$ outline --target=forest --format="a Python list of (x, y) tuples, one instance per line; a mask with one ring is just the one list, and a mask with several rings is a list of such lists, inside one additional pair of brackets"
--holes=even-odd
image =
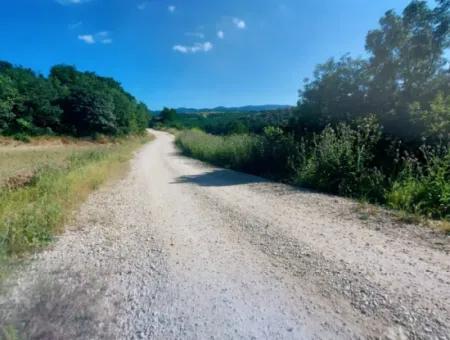
[(7, 135), (22, 139), (36, 135), (53, 135), (94, 136), (98, 135), (117, 136), (139, 133), (143, 132), (147, 127), (150, 116), (150, 112), (146, 105), (137, 101), (133, 96), (126, 92), (118, 82), (110, 78), (101, 77), (91, 72), (80, 72), (74, 66), (58, 65), (53, 67), (48, 77), (37, 74), (31, 70), (0, 61), (0, 135)]
[(184, 129), (177, 137), (177, 144), (185, 154), (222, 166), (237, 169), (318, 190), (384, 204), (395, 209), (436, 218), (450, 219), (450, 66), (448, 57), (450, 45), (450, 0), (439, 0), (433, 8), (424, 1), (413, 1), (399, 14), (391, 10), (380, 19), (378, 28), (368, 32), (365, 44), (368, 58), (354, 58), (347, 54), (338, 59), (332, 58), (317, 66), (312, 79), (305, 79), (296, 109), (254, 114), (245, 113), (198, 115), (162, 115), (158, 124)]

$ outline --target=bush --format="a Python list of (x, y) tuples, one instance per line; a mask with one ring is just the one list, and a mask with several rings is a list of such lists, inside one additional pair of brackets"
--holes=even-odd
[(436, 147), (434, 148), (422, 146), (421, 150), (423, 155), (424, 161), (419, 161), (416, 157), (410, 156), (406, 156), (403, 161), (403, 169), (398, 177), (393, 183), (392, 187), (387, 194), (386, 198), (388, 205), (394, 208), (417, 214), (421, 214), (436, 218), (450, 218), (450, 147)]
[(258, 149), (259, 163), (257, 172), (273, 178), (291, 178), (294, 174), (297, 165), (301, 156), (300, 152), (299, 143), (296, 142), (293, 135), (284, 133), (282, 129), (278, 127), (269, 126), (269, 127), (264, 128), (263, 132), (261, 145)]
[(356, 197), (362, 197), (373, 200), (380, 200), (383, 196), (382, 184), (384, 180), (383, 173), (370, 165), (374, 157), (374, 151), (381, 135), (380, 127), (372, 117), (360, 121), (354, 129), (347, 124), (341, 123), (335, 128), (328, 126), (319, 134), (314, 134), (310, 142), (303, 140), (302, 144), (306, 154), (298, 168), (295, 182), (298, 184), (333, 193)]

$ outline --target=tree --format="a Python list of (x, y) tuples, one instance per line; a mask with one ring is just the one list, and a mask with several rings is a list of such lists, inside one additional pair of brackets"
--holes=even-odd
[(384, 115), (386, 127), (391, 130), (403, 128), (411, 121), (409, 106), (414, 101), (423, 105), (432, 100), (437, 92), (444, 90), (442, 86), (449, 86), (440, 80), (449, 72), (444, 68), (447, 62), (444, 53), (450, 42), (449, 38), (450, 34), (449, 27), (450, 16), (449, 12), (450, 2), (446, 0), (438, 1), (438, 6), (433, 9), (429, 8), (426, 1), (413, 0), (405, 9), (402, 15), (398, 15), (393, 11), (389, 11), (380, 19), (380, 28), (369, 32), (366, 41), (366, 48), (371, 56), (369, 62), (372, 80), (370, 85), (369, 96), (372, 105), (379, 113)]
[(137, 102), (135, 98), (125, 91), (119, 83), (111, 78), (101, 77), (91, 72), (78, 72), (74, 66), (60, 65), (55, 66), (51, 69), (49, 78), (35, 74), (32, 70), (14, 66), (9, 63), (0, 61), (0, 134), (22, 132), (32, 134), (65, 133), (80, 135), (89, 135), (99, 133), (112, 135), (121, 134), (139, 133), (147, 129), (150, 112), (146, 106)]
[(114, 105), (112, 97), (107, 93), (87, 87), (76, 87), (71, 90), (71, 94), (66, 99), (66, 108), (68, 109), (65, 113), (65, 122), (72, 132), (78, 135), (90, 135), (94, 133), (115, 134), (117, 131), (116, 118), (114, 114)]
[[(0, 74), (0, 134), (9, 131), (11, 127), (15, 117), (13, 110), (15, 105), (19, 101), (19, 96), (17, 90), (14, 86), (13, 81), (8, 77)], [(1, 70), (1, 64), (0, 67)]]
[(143, 103), (139, 103), (136, 108), (136, 128), (137, 128), (136, 132), (141, 132), (148, 128), (151, 117), (150, 111), (147, 106)]
[(177, 113), (175, 109), (170, 109), (165, 107), (162, 111), (161, 114), (161, 118), (164, 123), (168, 123), (173, 122), (175, 121), (177, 117)]
[(337, 61), (331, 59), (317, 67), (312, 81), (307, 81), (300, 95), (296, 118), (293, 123), (295, 131), (320, 131), (328, 124), (335, 125), (339, 122), (351, 121), (373, 113), (383, 126), (386, 133), (411, 140), (417, 139), (422, 135), (424, 124), (419, 124), (412, 109), (412, 103), (421, 108), (430, 107), (430, 103), (435, 99), (437, 93), (450, 93), (450, 73), (444, 52), (450, 47), (450, 0), (438, 0), (436, 8), (430, 8), (426, 1), (412, 0), (400, 16), (391, 10), (380, 19), (380, 27), (369, 32), (366, 39), (366, 48), (370, 55), (369, 60), (355, 59), (345, 56)]
[(301, 123), (310, 127), (315, 124), (315, 129), (323, 129), (327, 124), (351, 120), (368, 114), (370, 110), (367, 101), (367, 94), (369, 83), (369, 75), (367, 71), (368, 63), (360, 59), (353, 59), (347, 55), (337, 61), (330, 59), (325, 63), (317, 66), (314, 75), (314, 80), (305, 84), (305, 88), (300, 93)]
[(416, 102), (411, 105), (411, 110), (414, 116), (424, 127), (422, 132), (423, 136), (428, 138), (442, 140), (450, 141), (450, 95), (445, 96), (441, 93), (438, 94), (428, 106), (429, 107), (422, 107), (420, 103)]

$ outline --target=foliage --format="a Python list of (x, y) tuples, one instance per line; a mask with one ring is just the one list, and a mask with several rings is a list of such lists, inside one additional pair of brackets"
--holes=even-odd
[(300, 150), (292, 134), (287, 134), (279, 127), (267, 126), (264, 130), (262, 136), (262, 142), (258, 150), (258, 159), (259, 163), (254, 172), (259, 174), (263, 174), (270, 177), (283, 179), (286, 178), (290, 178), (295, 174), (295, 170), (301, 156)]
[[(0, 262), (10, 255), (16, 255), (41, 246), (49, 242), (58, 231), (67, 217), (70, 210), (84, 199), (88, 193), (96, 188), (114, 173), (124, 166), (133, 149), (140, 145), (144, 138), (138, 137), (130, 137), (108, 145), (98, 144), (94, 147), (75, 149), (65, 147), (56, 157), (54, 162), (47, 162), (46, 166), (40, 168), (33, 176), (33, 180), (24, 186), (16, 188), (0, 187)], [(65, 162), (59, 162), (62, 156)], [(50, 149), (44, 152), (53, 153)]]
[(256, 149), (260, 139), (256, 136), (244, 135), (216, 136), (208, 134), (199, 130), (194, 130), (181, 131), (177, 136), (176, 143), (185, 154), (204, 161), (210, 162), (219, 166), (236, 169), (244, 170), (248, 170), (252, 168), (255, 161)]
[[(450, 93), (450, 76), (445, 52), (450, 46), (450, 5), (448, 0), (440, 0), (434, 9), (429, 8), (426, 1), (413, 0), (405, 9), (401, 16), (389, 10), (380, 20), (380, 28), (369, 32), (366, 39), (366, 49), (370, 56), (368, 60), (356, 59), (345, 56), (338, 61), (332, 59), (317, 67), (312, 81), (307, 80), (304, 88), (300, 93), (298, 116), (294, 125), (297, 131), (319, 131), (329, 124), (335, 125), (340, 122), (348, 122), (374, 113), (384, 127), (387, 134), (409, 140), (419, 140), (429, 127), (417, 123), (416, 114), (417, 108), (430, 108), (438, 93), (446, 94)], [(443, 111), (431, 109), (433, 113), (433, 121), (438, 122), (448, 121), (448, 109)], [(449, 125), (441, 127), (447, 135)]]
[(434, 8), (430, 8), (426, 1), (412, 0), (401, 15), (389, 10), (380, 20), (380, 27), (369, 32), (366, 39), (367, 59), (354, 59), (347, 55), (339, 59), (330, 59), (317, 67), (312, 80), (306, 80), (295, 111), (283, 110), (266, 113), (225, 113), (185, 115), (179, 117), (176, 123), (185, 128), (198, 128), (218, 136), (194, 131), (182, 132), (176, 142), (186, 154), (210, 162), (294, 183), (327, 192), (378, 202), (409, 212), (445, 219), (449, 218), (450, 157), (447, 150), (450, 137), (450, 78), (448, 52), (450, 45), (450, 1), (438, 0)]
[(445, 96), (440, 92), (430, 104), (428, 108), (423, 108), (420, 103), (416, 102), (411, 105), (411, 111), (413, 115), (424, 127), (422, 133), (424, 137), (440, 140), (450, 140), (450, 95)]
[(160, 117), (161, 116), (162, 123), (170, 123), (174, 122), (177, 118), (177, 113), (175, 109), (170, 109), (166, 107), (162, 110)]
[(383, 184), (384, 176), (378, 169), (373, 167), (374, 152), (381, 135), (380, 127), (373, 118), (368, 118), (359, 122), (354, 128), (344, 123), (340, 123), (336, 127), (328, 126), (319, 134), (314, 134), (311, 141), (302, 147), (304, 155), (303, 160), (298, 166), (297, 170), (296, 183), (329, 192), (348, 196), (361, 197), (372, 200), (381, 200), (383, 196)]
[(138, 103), (134, 97), (124, 91), (119, 83), (109, 78), (100, 77), (93, 73), (77, 71), (74, 67), (62, 65), (53, 67), (48, 78), (36, 74), (31, 70), (20, 67), (16, 67), (6, 62), (0, 62), (0, 134), (10, 135), (20, 133), (31, 135), (48, 134), (72, 134), (77, 136), (92, 135), (96, 133), (111, 135), (122, 135), (141, 132), (148, 126), (149, 112), (144, 103)]
[(408, 155), (403, 160), (403, 169), (399, 176), (394, 182), (391, 188), (387, 194), (387, 201), (390, 206), (394, 208), (438, 218), (450, 218), (450, 150), (449, 146), (443, 147), (442, 146), (433, 148), (421, 146), (422, 157), (426, 161), (422, 162), (412, 155)]

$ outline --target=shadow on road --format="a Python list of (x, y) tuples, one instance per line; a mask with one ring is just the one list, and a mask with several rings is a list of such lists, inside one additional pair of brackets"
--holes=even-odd
[(185, 183), (189, 183), (194, 184), (205, 187), (219, 187), (239, 185), (257, 183), (264, 183), (269, 181), (262, 178), (258, 177), (235, 172), (230, 170), (223, 169), (219, 170), (216, 170), (200, 174), (199, 175), (185, 176), (178, 177), (176, 181), (171, 184)]

